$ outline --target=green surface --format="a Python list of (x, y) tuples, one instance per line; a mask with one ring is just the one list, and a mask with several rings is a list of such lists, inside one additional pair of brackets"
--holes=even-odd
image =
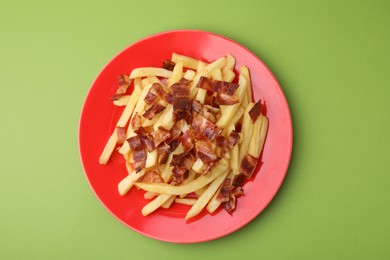
[[(89, 2), (83, 1), (1, 1), (0, 6), (0, 144), (1, 148), (0, 217), (0, 259), (154, 259), (209, 259), (217, 257), (225, 259), (390, 259), (390, 194), (389, 190), (390, 118), (389, 114), (390, 50), (390, 1), (162, 1), (162, 5), (154, 1)], [(172, 29), (201, 29), (224, 35), (247, 46), (267, 64), (279, 81), (289, 102), (294, 126), (294, 147), (290, 167), (284, 183), (274, 200), (261, 215), (241, 230), (216, 241), (191, 245), (175, 245), (147, 238), (125, 227), (109, 214), (95, 197), (84, 176), (78, 153), (78, 122), (83, 100), (96, 75), (111, 58), (128, 45), (148, 35)]]

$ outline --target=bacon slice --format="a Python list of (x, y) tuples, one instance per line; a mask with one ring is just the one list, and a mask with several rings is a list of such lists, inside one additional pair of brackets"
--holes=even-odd
[(155, 149), (155, 145), (154, 141), (150, 135), (149, 134), (143, 135), (145, 134), (139, 134), (139, 136), (141, 140), (141, 141), (145, 146), (149, 152), (151, 152)]
[(172, 71), (173, 71), (175, 64), (176, 63), (170, 60), (164, 60), (163, 63), (162, 67), (165, 69)]
[(192, 82), (184, 78), (181, 78), (178, 83), (173, 84), (170, 88), (171, 93), (176, 97), (189, 97), (190, 93), (190, 88), (189, 83)]
[(238, 142), (240, 138), (240, 135), (234, 130), (233, 130), (227, 139), (228, 147), (229, 149), (233, 149), (233, 148)]
[(217, 127), (212, 123), (208, 120), (199, 114), (196, 113), (192, 121), (192, 125), (191, 123), (192, 128), (210, 139), (211, 141), (217, 133), (218, 131)]
[(138, 111), (134, 116), (131, 121), (131, 126), (134, 132), (135, 131), (136, 131), (140, 129), (141, 125), (141, 118), (139, 114), (138, 115)]
[(204, 140), (197, 140), (195, 144), (195, 148), (197, 157), (201, 159), (204, 164), (209, 164), (214, 162), (218, 160), (218, 159), (213, 150), (212, 147), (211, 141), (206, 139), (202, 139)]
[(157, 114), (161, 112), (165, 109), (165, 107), (159, 104), (154, 104), (156, 105), (152, 105), (142, 116), (150, 120)]
[(222, 81), (215, 80), (212, 82), (215, 93), (216, 92), (221, 93), (231, 96), (234, 94), (236, 90), (239, 86), (240, 85), (235, 83)]
[(166, 140), (171, 136), (170, 131), (161, 126), (159, 126), (159, 128), (151, 133), (152, 136), (154, 140), (155, 146), (159, 146), (160, 144)]
[(189, 151), (178, 154), (173, 155), (172, 162), (171, 160), (170, 166), (178, 166), (187, 170), (191, 169), (196, 160), (196, 159), (193, 154)]
[(146, 163), (147, 155), (145, 150), (143, 149), (139, 150), (133, 151), (133, 157), (134, 163), (132, 163), (132, 165), (136, 172), (138, 172), (142, 170), (145, 167)]
[(137, 180), (137, 182), (155, 183), (164, 183), (164, 182), (160, 174), (159, 174), (154, 171), (147, 171), (146, 173)]
[(126, 132), (125, 127), (116, 127), (117, 131), (117, 143), (119, 144), (123, 144), (126, 140)]
[(143, 149), (144, 147), (139, 136), (137, 135), (138, 136), (134, 136), (127, 139), (127, 141), (129, 144), (131, 150), (134, 151), (138, 151)]
[(244, 194), (242, 187), (238, 187), (240, 186), (236, 187), (232, 190), (230, 192), (229, 196), (229, 200), (224, 203), (223, 206), (226, 211), (230, 214), (235, 210), (236, 206), (236, 198)]
[(215, 137), (215, 139), (217, 147), (224, 148), (228, 147), (227, 146), (227, 141), (225, 137), (221, 135), (219, 135)]
[(175, 166), (172, 170), (173, 179), (173, 183), (176, 185), (180, 184), (181, 183), (186, 179), (188, 178), (188, 170), (187, 170), (184, 168), (179, 166)]
[(218, 93), (216, 96), (215, 103), (218, 105), (232, 105), (238, 103), (239, 101), (238, 97), (234, 95), (232, 96), (222, 93)]
[(126, 92), (128, 88), (132, 81), (127, 75), (123, 74), (118, 76), (119, 86), (116, 93), (111, 97), (111, 100), (117, 100), (123, 96)]
[(209, 91), (220, 93), (231, 96), (234, 94), (239, 85), (235, 83), (222, 81), (214, 80), (212, 80), (206, 77), (202, 76), (199, 80), (197, 86), (199, 88), (205, 89)]
[(194, 143), (193, 138), (191, 132), (191, 130), (187, 130), (181, 137), (181, 140), (183, 148), (184, 151), (188, 151), (192, 149), (194, 147)]
[(159, 101), (156, 99), (157, 97), (158, 96), (154, 94), (149, 90), (147, 94), (145, 96), (144, 100), (146, 104), (150, 105), (156, 103), (156, 101)]
[(217, 196), (217, 200), (221, 202), (227, 202), (229, 199), (229, 197), (231, 189), (231, 180), (230, 178), (226, 178), (223, 183), (222, 182), (221, 188)]
[(245, 180), (247, 179), (245, 175), (243, 174), (239, 174), (235, 176), (233, 181), (233, 185), (236, 186), (242, 186)]
[(215, 89), (211, 79), (203, 76), (201, 76), (196, 87), (200, 88), (205, 89), (208, 91), (216, 92), (215, 91)]
[(173, 126), (170, 131), (171, 135), (166, 141), (168, 144), (172, 142), (174, 140), (180, 137), (180, 135), (181, 135), (184, 123), (184, 120), (178, 120)]
[(262, 112), (262, 107), (261, 100), (259, 100), (248, 113), (254, 123), (261, 114)]
[(252, 175), (257, 165), (258, 161), (258, 159), (248, 154), (247, 154), (243, 157), (240, 168), (240, 173), (244, 175), (249, 179)]

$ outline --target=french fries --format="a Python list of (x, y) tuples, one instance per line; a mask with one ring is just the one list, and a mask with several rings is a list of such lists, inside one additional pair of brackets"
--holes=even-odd
[[(268, 129), (268, 119), (262, 112), (260, 103), (253, 103), (252, 84), (248, 67), (240, 66), (238, 76), (238, 85), (236, 78), (236, 59), (231, 53), (209, 62), (173, 52), (171, 59), (164, 68), (154, 67), (145, 67), (133, 69), (128, 77), (134, 86), (132, 94), (125, 93), (113, 101), (113, 105), (124, 108), (111, 135), (106, 144), (99, 159), (99, 164), (106, 164), (116, 149), (124, 158), (128, 175), (118, 183), (118, 191), (121, 196), (125, 196), (133, 186), (145, 191), (144, 198), (151, 201), (142, 208), (142, 213), (145, 217), (160, 208), (170, 208), (173, 203), (190, 206), (185, 218), (187, 220), (196, 216), (206, 208), (210, 214), (231, 199), (234, 179), (240, 175), (250, 176), (252, 172), (245, 172), (245, 169), (253, 169), (255, 165), (245, 165), (258, 160), (263, 149)], [(223, 103), (227, 95), (238, 100), (232, 103)], [(119, 144), (123, 137), (124, 132), (126, 141)], [(203, 87), (205, 79), (209, 85)], [(149, 117), (148, 112), (154, 113)]]

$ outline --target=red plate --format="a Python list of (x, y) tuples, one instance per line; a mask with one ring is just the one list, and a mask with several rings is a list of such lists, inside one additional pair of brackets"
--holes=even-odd
[[(191, 243), (207, 241), (219, 238), (237, 230), (255, 218), (270, 202), (278, 190), (285, 176), (289, 164), (292, 147), (292, 124), (288, 105), (284, 95), (277, 81), (261, 60), (248, 50), (239, 44), (222, 36), (202, 31), (182, 30), (162, 33), (148, 37), (130, 46), (120, 53), (105, 66), (93, 84), (86, 98), (81, 115), (79, 129), (79, 148), (82, 162), (87, 179), (96, 195), (109, 212), (125, 225), (142, 234), (158, 240), (179, 243)], [(236, 70), (241, 65), (246, 65), (250, 69), (253, 85), (254, 97), (256, 101), (260, 99), (266, 102), (269, 128), (262, 157), (263, 163), (257, 170), (252, 179), (244, 185), (245, 196), (239, 197), (236, 211), (231, 216), (223, 210), (219, 210), (212, 215), (203, 212), (195, 218), (187, 222), (183, 219), (190, 206), (176, 205), (169, 209), (160, 209), (146, 217), (142, 216), (141, 209), (147, 202), (143, 197), (143, 191), (132, 189), (127, 195), (122, 197), (118, 194), (117, 185), (127, 174), (122, 156), (114, 153), (107, 165), (99, 165), (99, 157), (106, 143), (114, 128), (123, 108), (115, 108), (110, 99), (117, 89), (117, 78), (119, 74), (129, 74), (133, 68), (148, 66), (161, 66), (163, 60), (170, 59), (172, 52), (190, 56), (206, 61), (212, 61), (230, 52), (237, 59)]]

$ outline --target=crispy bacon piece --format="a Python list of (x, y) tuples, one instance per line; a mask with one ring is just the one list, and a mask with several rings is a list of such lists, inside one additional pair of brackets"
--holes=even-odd
[(192, 137), (191, 130), (187, 130), (181, 137), (181, 140), (183, 148), (184, 151), (188, 151), (192, 149), (194, 146), (193, 138)]
[(234, 94), (236, 90), (239, 86), (240, 85), (235, 83), (222, 81), (215, 80), (212, 82), (215, 93), (216, 92), (221, 93), (231, 96)]
[(205, 89), (208, 91), (213, 91), (214, 93), (215, 89), (213, 83), (211, 79), (203, 76), (201, 76), (196, 87), (200, 88)]
[(164, 183), (164, 182), (160, 174), (159, 174), (154, 171), (147, 171), (146, 173), (137, 180), (137, 182), (155, 183)]
[(196, 160), (196, 159), (192, 153), (189, 151), (178, 154), (173, 155), (172, 162), (171, 160), (170, 166), (179, 166), (187, 170), (191, 169)]
[(178, 120), (173, 126), (170, 131), (171, 135), (166, 141), (168, 144), (170, 143), (174, 140), (180, 137), (180, 135), (181, 135), (184, 123), (185, 123), (184, 120)]
[(204, 117), (199, 114), (195, 113), (193, 114), (195, 114), (193, 118), (191, 126), (195, 130), (212, 140), (218, 131), (217, 127), (212, 123)]
[(111, 97), (111, 100), (117, 100), (123, 96), (126, 93), (127, 89), (131, 83), (132, 81), (127, 75), (123, 74), (118, 76), (119, 86), (116, 93)]
[(138, 111), (134, 116), (131, 121), (131, 126), (133, 130), (134, 131), (140, 130), (139, 129), (141, 126), (141, 118), (139, 114), (138, 115)]
[(133, 151), (133, 157), (134, 163), (132, 163), (132, 165), (136, 172), (138, 172), (142, 170), (145, 167), (146, 163), (147, 155), (145, 150), (143, 149), (139, 150), (137, 150)]
[(142, 116), (150, 120), (157, 114), (161, 112), (165, 109), (165, 107), (159, 104), (154, 104), (156, 105), (152, 105)]
[(230, 178), (226, 178), (222, 184), (221, 188), (217, 196), (217, 200), (221, 202), (225, 202), (229, 200), (229, 197), (231, 189), (231, 180)]
[(123, 144), (126, 140), (126, 131), (124, 127), (116, 127), (117, 131), (117, 143), (119, 144)]
[(179, 166), (175, 166), (172, 170), (173, 180), (174, 184), (177, 185), (181, 183), (186, 179), (188, 178), (188, 170), (184, 168)]
[(158, 154), (160, 155), (166, 153), (164, 154), (169, 154), (170, 152), (170, 147), (166, 142), (162, 142), (157, 148)]
[(138, 136), (134, 136), (127, 139), (127, 141), (129, 144), (131, 150), (134, 151), (138, 151), (143, 149), (144, 147), (139, 136), (137, 135)]
[(208, 91), (216, 92), (219, 93), (231, 96), (234, 94), (239, 85), (235, 83), (222, 81), (214, 80), (212, 80), (206, 77), (202, 76), (199, 80), (197, 86), (199, 88), (205, 89)]
[(236, 186), (242, 186), (245, 180), (247, 179), (245, 175), (241, 174), (239, 174), (235, 176), (233, 181), (233, 185)]
[(152, 136), (154, 140), (155, 146), (159, 146), (160, 144), (166, 140), (171, 136), (170, 131), (161, 126), (159, 126), (159, 128), (151, 133)]
[(179, 146), (180, 142), (181, 141), (177, 139), (173, 141), (169, 144), (170, 146), (170, 153), (171, 153)]
[(262, 112), (262, 107), (261, 100), (259, 100), (248, 113), (254, 123), (261, 114)]
[(219, 135), (215, 137), (215, 139), (217, 147), (223, 148), (227, 147), (227, 141), (225, 137), (221, 135)]
[(246, 178), (250, 178), (252, 175), (257, 165), (258, 159), (248, 154), (245, 154), (243, 158), (240, 167), (240, 173), (246, 176)]
[(175, 64), (173, 61), (169, 60), (164, 60), (163, 63), (162, 67), (165, 69), (173, 71)]
[(231, 190), (229, 196), (229, 200), (224, 203), (223, 206), (226, 211), (230, 214), (235, 210), (236, 206), (236, 198), (244, 194), (242, 187), (240, 187), (238, 186)]
[(176, 97), (188, 97), (190, 94), (190, 88), (189, 83), (192, 82), (184, 78), (181, 78), (178, 82), (172, 85), (171, 84), (170, 90), (172, 94)]
[(238, 97), (234, 95), (232, 96), (222, 93), (218, 93), (216, 96), (215, 103), (218, 105), (232, 105), (238, 103), (239, 101)]
[(210, 140), (204, 139), (199, 139), (201, 140), (197, 140), (195, 144), (195, 148), (197, 157), (201, 159), (204, 164), (209, 164), (214, 162), (218, 160), (218, 159), (213, 150), (212, 145)]
[(153, 104), (157, 101), (159, 101), (155, 99), (158, 97), (149, 90), (147, 94), (146, 94), (144, 99), (145, 103), (149, 105)]
[(155, 145), (154, 141), (149, 134), (139, 134), (139, 136), (141, 140), (141, 141), (145, 146), (149, 152), (151, 152), (155, 149)]
[(151, 88), (150, 91), (153, 92), (155, 92), (153, 93), (161, 98), (163, 98), (166, 93), (167, 93), (164, 88), (160, 83), (153, 83)]
[(238, 142), (240, 138), (240, 135), (234, 130), (233, 130), (227, 139), (228, 147), (230, 149), (232, 149)]

